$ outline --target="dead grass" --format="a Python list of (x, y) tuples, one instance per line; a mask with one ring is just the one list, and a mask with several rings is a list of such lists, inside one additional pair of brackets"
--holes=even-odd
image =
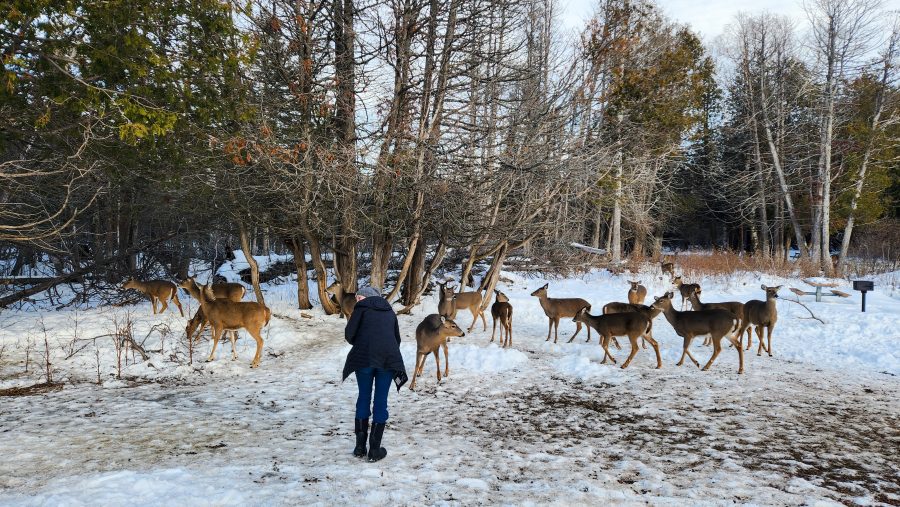
[(23, 396), (28, 396), (48, 393), (61, 390), (63, 387), (63, 383), (55, 383), (49, 382), (47, 383), (42, 383), (29, 386), (8, 388), (0, 390), (0, 397)]
[[(788, 278), (823, 276), (823, 271), (807, 258), (787, 260), (770, 257), (758, 256), (730, 251), (714, 251), (712, 252), (695, 252), (666, 257), (675, 263), (676, 274), (680, 274), (689, 280), (705, 276), (723, 276), (742, 271), (753, 272)], [(834, 273), (833, 277), (840, 278), (855, 279), (879, 274), (897, 269), (897, 262), (876, 262), (869, 259), (860, 259), (854, 258), (848, 260), (843, 274)]]

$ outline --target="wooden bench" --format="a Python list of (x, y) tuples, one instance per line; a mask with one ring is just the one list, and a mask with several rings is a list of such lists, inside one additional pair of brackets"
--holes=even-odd
[(846, 298), (851, 296), (850, 295), (850, 294), (840, 291), (832, 289), (830, 292), (834, 295), (837, 296)]
[(792, 287), (789, 290), (799, 296), (803, 296), (808, 294), (808, 293), (800, 289), (799, 289)]

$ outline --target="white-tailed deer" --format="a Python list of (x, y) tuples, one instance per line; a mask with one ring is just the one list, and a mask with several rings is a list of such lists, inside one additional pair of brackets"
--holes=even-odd
[[(587, 307), (588, 311), (591, 309), (591, 305), (585, 300), (580, 298), (549, 298), (547, 292), (549, 284), (545, 285), (531, 293), (531, 295), (539, 298), (540, 304), (549, 320), (548, 336), (545, 341), (549, 341), (551, 332), (555, 330), (554, 339), (554, 343), (557, 343), (558, 335), (558, 326), (561, 318), (573, 317), (583, 308)], [(576, 331), (568, 341), (570, 344), (582, 329), (582, 322), (576, 322)], [(591, 329), (588, 325), (587, 332), (588, 336), (586, 342), (589, 342), (591, 337)]]
[[(144, 282), (130, 279), (123, 284), (123, 289), (134, 289), (150, 297), (152, 306), (153, 314), (162, 313), (167, 309), (169, 300), (172, 300), (179, 310), (182, 317), (184, 317), (184, 313), (178, 297), (176, 284), (172, 282), (164, 280), (152, 280)], [(161, 302), (161, 307), (157, 313), (157, 302)]]
[(454, 303), (456, 296), (454, 287), (448, 287), (449, 282), (445, 281), (444, 283), (438, 284), (439, 290), (438, 314), (446, 318), (452, 319), (455, 314), (455, 307)]
[(686, 307), (686, 303), (690, 295), (696, 291), (700, 290), (700, 284), (687, 284), (683, 283), (681, 274), (678, 276), (674, 277), (673, 282), (675, 286), (679, 291), (682, 299), (682, 303), (681, 310), (684, 311)]
[(694, 337), (699, 336), (710, 335), (714, 350), (712, 355), (707, 363), (702, 369), (705, 371), (709, 369), (721, 351), (721, 339), (726, 336), (737, 349), (739, 357), (739, 374), (743, 374), (743, 350), (740, 342), (734, 333), (739, 329), (739, 319), (728, 311), (718, 309), (712, 310), (679, 312), (672, 307), (673, 292), (669, 292), (665, 295), (656, 299), (651, 307), (661, 310), (677, 334), (684, 339), (683, 348), (683, 353), (677, 365), (681, 366), (687, 355), (699, 368), (699, 362), (690, 354), (689, 347)]
[(336, 298), (339, 304), (339, 309), (342, 316), (349, 320), (353, 312), (356, 302), (356, 292), (345, 292), (341, 283), (337, 281), (326, 287), (326, 293), (331, 294)]
[[(744, 306), (744, 310), (742, 327), (738, 336), (743, 337), (744, 330), (746, 330), (748, 339), (747, 350), (751, 349), (752, 341), (752, 331), (751, 326), (754, 326), (759, 339), (760, 343), (757, 353), (758, 357), (764, 349), (771, 358), (772, 354), (772, 335), (774, 327), (777, 321), (777, 310), (775, 301), (782, 286), (769, 287), (761, 285), (762, 290), (766, 292), (766, 301), (754, 300), (747, 301)], [(768, 345), (767, 347), (763, 340), (763, 328), (767, 329)]]
[[(688, 299), (694, 311), (699, 311), (717, 309), (727, 310), (739, 319), (740, 323), (743, 321), (744, 307), (744, 303), (730, 301), (732, 302), (724, 302), (702, 303), (699, 298), (702, 289), (697, 288), (689, 295)], [(709, 345), (708, 339), (704, 344)]]
[(430, 314), (416, 327), (416, 339), (417, 345), (416, 362), (410, 389), (414, 389), (417, 377), (423, 373), (426, 356), (433, 353), (435, 358), (437, 370), (437, 381), (442, 380), (439, 356), (439, 349), (443, 348), (445, 359), (445, 368), (444, 377), (449, 377), (449, 366), (447, 338), (452, 336), (461, 337), (466, 335), (454, 321), (438, 314)]
[(630, 304), (643, 304), (647, 294), (647, 289), (637, 281), (629, 281), (631, 286), (628, 292), (628, 300)]
[[(263, 344), (261, 329), (268, 324), (271, 317), (271, 311), (263, 304), (256, 302), (240, 302), (217, 300), (210, 285), (206, 285), (200, 292), (200, 303), (206, 317), (209, 321), (212, 328), (213, 345), (207, 361), (214, 361), (215, 351), (219, 340), (225, 331), (236, 331), (243, 328), (255, 339), (257, 345), (255, 354), (251, 364), (251, 369), (259, 366)], [(238, 359), (233, 345), (237, 334), (232, 332), (232, 360)]]
[(492, 336), (490, 341), (493, 343), (498, 321), (501, 327), (500, 332), (500, 346), (505, 348), (512, 345), (512, 320), (513, 309), (507, 296), (500, 291), (495, 289), (495, 301), (491, 307), (491, 311), (493, 322)]
[[(635, 312), (642, 313), (652, 321), (661, 313), (661, 310), (656, 309), (646, 305), (616, 302), (610, 302), (603, 306), (603, 315), (611, 314)], [(621, 349), (615, 337), (613, 337), (613, 343), (617, 349)], [(642, 340), (642, 348), (646, 349), (646, 340)]]
[(675, 267), (673, 262), (662, 261), (661, 264), (661, 270), (664, 275), (668, 274), (670, 280), (673, 280), (675, 276), (674, 273), (674, 269)]
[(573, 322), (581, 322), (597, 331), (600, 337), (598, 339), (604, 350), (604, 357), (601, 364), (606, 362), (607, 356), (615, 365), (616, 361), (609, 351), (608, 346), (610, 340), (617, 336), (627, 336), (631, 344), (631, 352), (628, 358), (622, 365), (622, 369), (627, 368), (639, 349), (637, 341), (639, 336), (650, 342), (655, 351), (657, 362), (657, 369), (661, 368), (662, 364), (658, 344), (652, 336), (652, 320), (642, 312), (631, 312), (593, 316), (588, 313), (588, 309), (584, 307), (573, 318)]
[[(246, 288), (241, 283), (226, 282), (228, 283), (216, 283), (212, 285), (212, 290), (214, 295), (217, 300), (225, 300), (237, 302), (241, 301), (246, 292)], [(195, 330), (198, 338), (207, 326), (209, 322), (205, 315), (201, 306), (197, 310), (194, 315), (188, 322), (186, 328), (186, 335), (188, 340), (192, 340)], [(195, 299), (199, 302), (202, 288), (193, 277), (189, 277), (178, 285), (184, 289)], [(232, 340), (233, 347), (237, 336), (235, 336)], [(236, 331), (230, 331), (230, 333), (236, 333)], [(234, 348), (231, 352), (235, 353)]]
[(454, 287), (446, 287), (447, 281), (443, 284), (440, 284), (439, 314), (452, 320), (456, 318), (456, 315), (459, 310), (469, 310), (473, 317), (473, 321), (466, 332), (471, 332), (477, 322), (479, 315), (483, 323), (483, 331), (486, 331), (486, 320), (482, 307), (483, 297), (481, 292), (465, 292), (453, 293)]

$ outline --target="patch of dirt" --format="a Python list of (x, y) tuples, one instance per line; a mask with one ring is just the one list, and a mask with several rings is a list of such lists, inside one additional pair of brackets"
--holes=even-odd
[(0, 397), (30, 396), (44, 394), (61, 390), (63, 389), (63, 383), (41, 383), (28, 386), (8, 388), (0, 390)]

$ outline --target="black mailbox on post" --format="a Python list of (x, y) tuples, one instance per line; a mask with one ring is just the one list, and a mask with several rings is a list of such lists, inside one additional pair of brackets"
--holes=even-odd
[(866, 312), (865, 311), (866, 292), (874, 290), (874, 281), (857, 280), (853, 282), (853, 289), (862, 292), (862, 312)]
[(859, 291), (870, 291), (874, 289), (874, 281), (857, 280), (853, 282), (853, 289)]

